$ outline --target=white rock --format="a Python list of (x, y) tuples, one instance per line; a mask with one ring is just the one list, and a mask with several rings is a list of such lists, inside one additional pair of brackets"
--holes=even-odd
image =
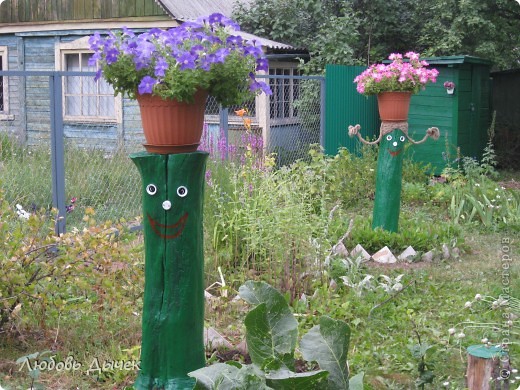
[(213, 328), (210, 327), (204, 330), (204, 343), (207, 348), (211, 350), (222, 348), (231, 349), (233, 348), (230, 342), (227, 340)]
[(399, 260), (401, 261), (405, 261), (410, 257), (412, 257), (416, 255), (417, 253), (412, 246), (408, 246), (398, 257)]
[(372, 259), (377, 262), (380, 263), (395, 263), (398, 261), (387, 246), (386, 246), (380, 250), (373, 255), (372, 254)]
[(421, 260), (427, 262), (431, 262), (433, 261), (433, 257), (434, 255), (432, 251), (427, 251), (429, 252), (424, 253), (422, 257), (421, 256)]
[(370, 260), (370, 254), (359, 244), (357, 244), (355, 248), (350, 252), (350, 257), (353, 259), (357, 259), (355, 258), (361, 257), (365, 260)]

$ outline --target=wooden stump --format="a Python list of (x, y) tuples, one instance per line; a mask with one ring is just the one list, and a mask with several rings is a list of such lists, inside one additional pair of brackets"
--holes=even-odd
[(202, 152), (164, 155), (141, 152), (130, 156), (139, 169), (142, 179), (143, 209), (144, 214), (143, 225), (145, 244), (145, 285), (143, 305), (141, 363), (135, 388), (139, 390), (157, 389), (174, 390), (192, 389), (195, 383), (194, 379), (187, 376), (189, 372), (203, 367), (205, 363), (203, 336), (204, 314), (203, 251), (202, 215), (206, 158), (209, 154)]
[(507, 386), (507, 381), (496, 381), (501, 375), (501, 360), (506, 353), (499, 347), (490, 347), (483, 345), (474, 345), (467, 348), (468, 358), (466, 377), (467, 377), (467, 386), (469, 390), (492, 390), (505, 389), (509, 388), (501, 386), (503, 385)]

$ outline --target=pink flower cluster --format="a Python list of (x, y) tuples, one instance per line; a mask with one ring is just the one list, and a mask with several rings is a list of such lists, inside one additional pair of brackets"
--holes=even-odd
[(372, 95), (384, 92), (406, 92), (417, 93), (420, 89), (425, 87), (428, 82), (435, 82), (439, 73), (435, 68), (429, 69), (425, 68), (429, 65), (425, 60), (421, 61), (418, 54), (413, 52), (409, 52), (404, 55), (409, 61), (403, 60), (403, 55), (398, 53), (392, 53), (388, 58), (393, 61), (389, 64), (374, 64), (368, 68), (354, 79), (354, 83), (357, 83), (357, 91), (362, 94), (367, 95)]

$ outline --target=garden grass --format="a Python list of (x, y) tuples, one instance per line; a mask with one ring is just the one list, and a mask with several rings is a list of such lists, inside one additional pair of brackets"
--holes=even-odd
[[(314, 298), (309, 297), (309, 306), (303, 309), (294, 303), (302, 333), (317, 321), (320, 315), (325, 314), (344, 320), (352, 326), (352, 333), (349, 359), (352, 372), (365, 371), (369, 389), (386, 389), (391, 382), (398, 388), (408, 388), (415, 379), (417, 364), (408, 351), (407, 345), (415, 343), (414, 325), (425, 341), (436, 346), (427, 360), (435, 365), (436, 384), (448, 381), (453, 384), (453, 389), (463, 389), (465, 362), (464, 347), (481, 342), (482, 332), (469, 332), (459, 345), (456, 340), (448, 337), (448, 329), (473, 314), (463, 307), (466, 301), (471, 301), (477, 293), (498, 296), (502, 288), (501, 241), (508, 235), (503, 233), (483, 234), (476, 231), (465, 231), (466, 242), (472, 250), (456, 259), (402, 268), (370, 267), (365, 271), (377, 276), (381, 273), (394, 276), (403, 272), (405, 283), (415, 282), (392, 300), (369, 313), (371, 309), (387, 297), (378, 291), (359, 297), (347, 290), (330, 291), (322, 285)], [(18, 371), (19, 367), (14, 362), (17, 358), (34, 352), (55, 349), (55, 353), (62, 358), (71, 354), (84, 365), (83, 372), (43, 372), (38, 380), (48, 389), (78, 388), (83, 389), (123, 389), (135, 376), (134, 372), (106, 373), (96, 380), (96, 375), (87, 375), (86, 371), (95, 357), (102, 361), (129, 358), (123, 351), (139, 345), (140, 317), (133, 315), (123, 318), (110, 316), (110, 312), (102, 312), (97, 315), (84, 316), (79, 313), (61, 316), (59, 327), (57, 322), (49, 322), (43, 330), (35, 324), (26, 324), (19, 330), (0, 337), (0, 383), (8, 389), (27, 388), (31, 381), (27, 373)], [(228, 299), (220, 298), (219, 303), (206, 309), (207, 326), (212, 326), (225, 335), (236, 345), (241, 339), (245, 305), (233, 303)], [(512, 290), (517, 297), (520, 290), (520, 267), (514, 263), (511, 272)], [(518, 242), (512, 242), (512, 252), (517, 254), (520, 247)], [(520, 351), (517, 346), (511, 350), (514, 362)], [(482, 322), (493, 315), (486, 309), (482, 315)], [(236, 291), (230, 290), (229, 298), (235, 297)]]

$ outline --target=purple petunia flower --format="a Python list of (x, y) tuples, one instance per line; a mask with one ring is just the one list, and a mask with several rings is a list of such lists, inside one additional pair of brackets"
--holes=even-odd
[(106, 51), (106, 61), (108, 65), (112, 64), (116, 62), (117, 62), (119, 51), (117, 48), (113, 47)]
[(154, 73), (156, 77), (163, 77), (165, 76), (165, 72), (168, 68), (168, 63), (163, 57), (159, 57), (157, 61), (155, 66)]
[(226, 58), (230, 53), (229, 49), (225, 48), (219, 48), (214, 54), (214, 61), (212, 62), (219, 63), (224, 63), (226, 59)]
[(180, 68), (181, 70), (190, 69), (194, 69), (195, 67), (195, 61), (197, 58), (197, 56), (190, 53), (186, 51), (182, 52), (181, 53), (181, 54), (176, 57), (177, 62), (180, 64)]
[(152, 93), (154, 85), (157, 84), (157, 80), (149, 76), (145, 76), (141, 81), (141, 82), (138, 87), (139, 94), (143, 94)]
[(240, 36), (231, 35), (227, 37), (226, 42), (229, 45), (233, 45), (238, 46), (242, 45), (243, 38)]
[(268, 71), (269, 66), (268, 65), (268, 60), (264, 58), (259, 58), (261, 59), (257, 59), (256, 64), (256, 70), (259, 71)]
[(221, 24), (223, 20), (224, 16), (222, 14), (218, 13), (214, 13), (209, 16), (208, 21), (211, 24)]

